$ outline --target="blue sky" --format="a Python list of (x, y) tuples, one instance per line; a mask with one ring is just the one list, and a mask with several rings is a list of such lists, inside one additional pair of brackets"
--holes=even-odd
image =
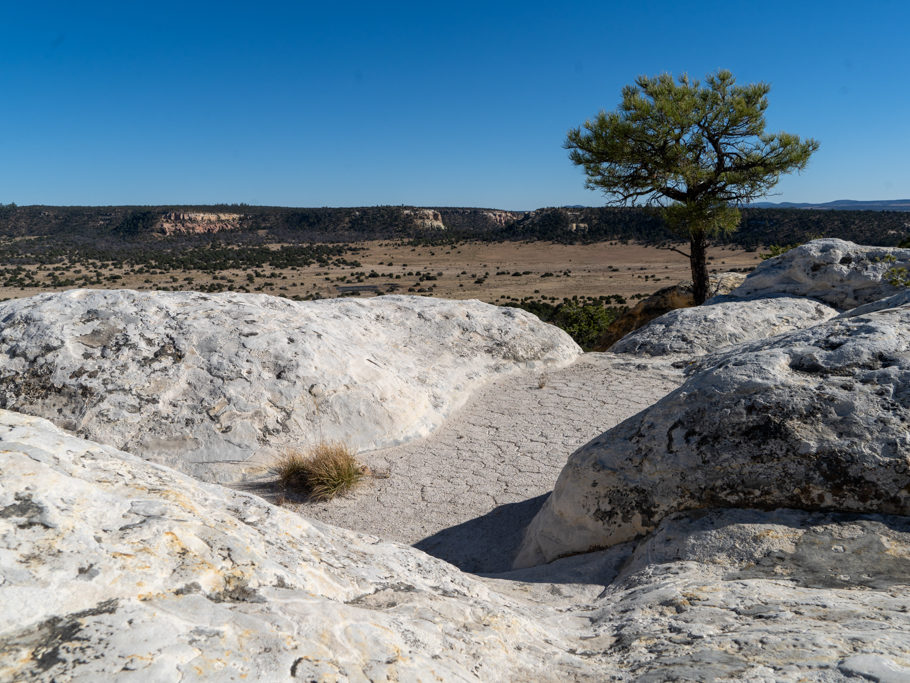
[(569, 162), (562, 144), (567, 130), (618, 104), (622, 87), (643, 74), (687, 72), (697, 78), (721, 68), (731, 69), (740, 83), (770, 82), (769, 128), (818, 139), (822, 146), (803, 173), (782, 179), (771, 201), (910, 198), (910, 2), (611, 2), (307, 3), (41, 2), (3, 3), (0, 18), (0, 202), (24, 204), (180, 204), (229, 202), (294, 206), (405, 204), (525, 209), (564, 204), (602, 205), (603, 196), (583, 188), (583, 173)]

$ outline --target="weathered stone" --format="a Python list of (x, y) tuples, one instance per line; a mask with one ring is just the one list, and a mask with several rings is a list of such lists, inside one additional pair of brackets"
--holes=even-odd
[(641, 681), (849, 681), (910, 679), (910, 623), (906, 611), (910, 606), (910, 518), (794, 511), (710, 510), (672, 515), (636, 547), (634, 553), (587, 612), (598, 642), (610, 642), (610, 650), (630, 680)]
[(700, 355), (714, 352), (728, 346), (770, 337), (782, 333), (810, 326), (837, 316), (837, 310), (811, 299), (792, 297), (776, 297), (745, 300), (720, 297), (702, 306), (670, 311), (623, 338), (611, 347), (610, 352), (657, 356), (672, 354)]
[[(676, 285), (663, 288), (641, 301), (617, 318), (607, 329), (595, 347), (596, 352), (607, 350), (619, 340), (656, 318), (669, 311), (694, 306), (692, 282), (683, 282)], [(709, 291), (712, 296), (725, 295), (741, 284), (746, 276), (740, 273), (728, 272), (711, 275)]]
[(897, 294), (865, 304), (841, 313), (839, 317), (852, 317), (890, 308), (894, 308), (904, 306), (910, 304), (910, 288), (906, 288)]
[(848, 318), (840, 318), (712, 356), (678, 390), (587, 444), (569, 458), (549, 499), (529, 527), (515, 566), (530, 566), (561, 556), (626, 541), (649, 531), (668, 513), (706, 507), (787, 507), (910, 515), (910, 305)]
[(63, 680), (184, 681), (221, 680), (597, 680), (845, 680), (848, 676), (906, 676), (910, 667), (910, 519), (898, 517), (796, 511), (708, 510), (669, 514), (650, 537), (601, 552), (567, 558), (546, 566), (480, 579), (415, 550), (308, 520), (249, 495), (197, 481), (168, 468), (68, 435), (44, 420), (0, 410), (0, 679), (46, 682)]
[(571, 680), (583, 675), (588, 661), (572, 653), (554, 614), (525, 603), (521, 611), (477, 580), (414, 549), (310, 521), (251, 496), (197, 481), (168, 468), (65, 434), (44, 420), (0, 410), (0, 445), (3, 455), (0, 483), (0, 680), (202, 680), (242, 678), (258, 681), (299, 679), (374, 680), (436, 678), (442, 680), (495, 680), (510, 676), (531, 680)]
[(731, 295), (752, 298), (780, 294), (814, 298), (842, 311), (895, 294), (900, 289), (888, 282), (888, 273), (893, 268), (910, 267), (910, 249), (864, 246), (838, 239), (829, 238), (812, 241), (761, 263)]
[(581, 350), (564, 332), (523, 311), (471, 301), (449, 301), (403, 296), (299, 302), (263, 295), (77, 290), (0, 303), (0, 407), (42, 416), (84, 436), (172, 466), (209, 481), (233, 481), (269, 461), (283, 448), (309, 446), (320, 441), (342, 441), (355, 450), (387, 446), (428, 434), (489, 378), (523, 368), (560, 367), (575, 359)]

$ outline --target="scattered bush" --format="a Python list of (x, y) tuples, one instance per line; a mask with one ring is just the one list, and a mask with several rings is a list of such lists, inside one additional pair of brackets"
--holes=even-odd
[(292, 451), (283, 456), (275, 468), (280, 483), (284, 489), (302, 493), (312, 500), (321, 501), (328, 500), (351, 490), (359, 483), (367, 473), (367, 469), (358, 462), (347, 446), (341, 443), (320, 443), (304, 453)]
[(769, 251), (765, 253), (760, 253), (759, 255), (762, 260), (766, 260), (783, 254), (797, 247), (801, 246), (802, 243), (796, 243), (792, 244), (782, 245), (772, 244), (768, 246)]
[(886, 272), (884, 277), (887, 282), (893, 286), (900, 287), (910, 287), (910, 275), (906, 267), (897, 266), (891, 268)]
[(545, 302), (527, 299), (504, 303), (505, 306), (521, 308), (535, 314), (543, 321), (557, 326), (565, 331), (586, 351), (592, 350), (606, 329), (620, 314), (626, 310), (624, 306), (610, 306), (604, 305), (614, 297), (604, 297), (590, 303), (568, 300), (556, 305)]

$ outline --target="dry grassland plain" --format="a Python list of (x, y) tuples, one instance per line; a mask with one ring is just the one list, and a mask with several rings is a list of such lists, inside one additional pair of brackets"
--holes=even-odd
[[(311, 297), (366, 296), (391, 293), (428, 295), (441, 298), (476, 299), (497, 304), (524, 298), (558, 301), (574, 297), (582, 298), (619, 295), (630, 303), (659, 289), (691, 278), (688, 259), (670, 250), (648, 246), (610, 242), (576, 245), (541, 242), (470, 242), (441, 246), (416, 246), (392, 241), (352, 242), (351, 246), (357, 250), (344, 258), (361, 263), (357, 266), (320, 266), (223, 270), (215, 273), (193, 270), (140, 272), (118, 263), (66, 262), (56, 271), (57, 278), (76, 277), (76, 287), (87, 273), (96, 272), (95, 288), (154, 290), (250, 291), (289, 297)], [(753, 269), (760, 261), (758, 252), (727, 246), (709, 248), (709, 269), (713, 272)], [(51, 286), (49, 267), (27, 266), (41, 287), (0, 286), (0, 298), (15, 298), (72, 288), (68, 286)], [(687, 245), (677, 245), (685, 252)]]

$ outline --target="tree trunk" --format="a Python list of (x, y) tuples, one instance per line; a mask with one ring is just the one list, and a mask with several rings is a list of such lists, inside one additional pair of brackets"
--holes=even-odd
[(690, 261), (693, 286), (694, 304), (697, 306), (703, 304), (708, 297), (709, 281), (706, 252), (708, 241), (705, 232), (693, 229), (690, 233)]

